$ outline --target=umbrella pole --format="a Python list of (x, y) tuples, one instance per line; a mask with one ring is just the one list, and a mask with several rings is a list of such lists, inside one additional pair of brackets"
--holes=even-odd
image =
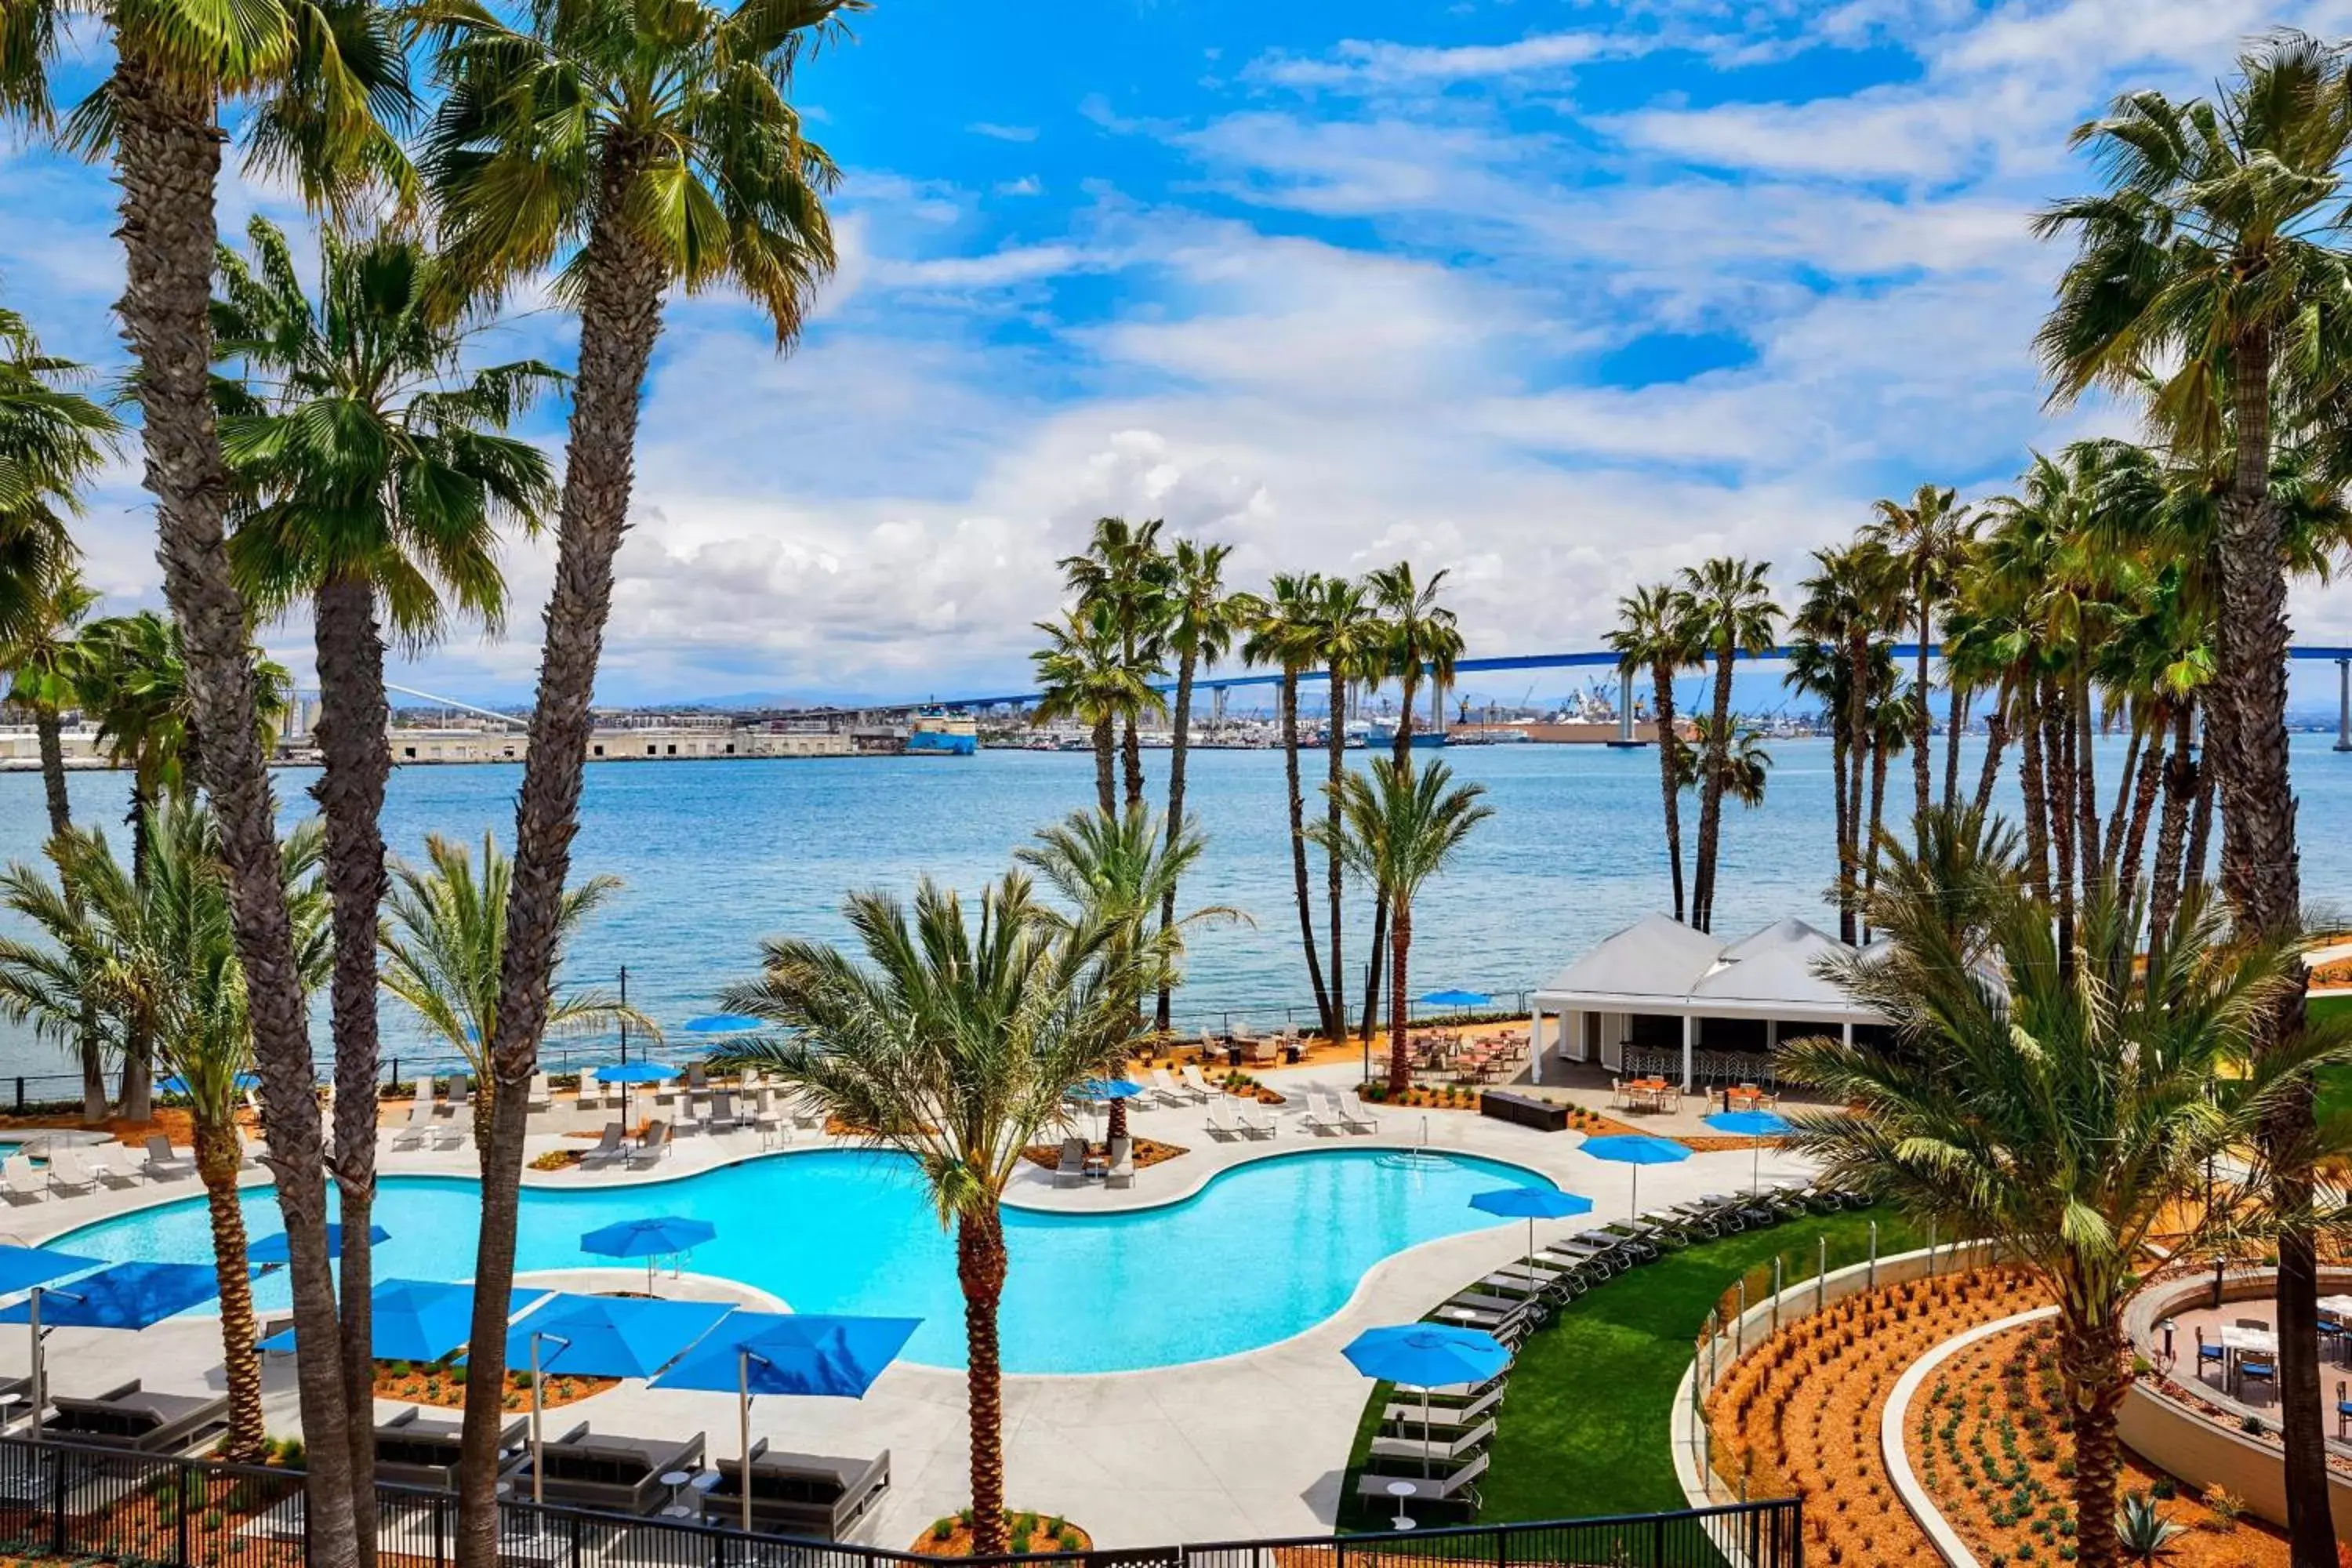
[(1427, 1385), (1423, 1385), (1423, 1426), (1424, 1480), (1430, 1479), (1433, 1468), (1431, 1452), (1432, 1437), (1430, 1416), (1429, 1391)]
[(1632, 1173), (1632, 1205), (1629, 1214), (1629, 1220), (1637, 1217), (1639, 1213), (1638, 1194), (1639, 1164), (1629, 1166)]
[(1751, 1175), (1751, 1196), (1760, 1196), (1760, 1161), (1761, 1139), (1755, 1142)]
[(751, 1530), (751, 1495), (752, 1484), (750, 1421), (751, 1397), (748, 1369), (751, 1352), (748, 1347), (739, 1346), (739, 1432), (741, 1469), (740, 1479), (740, 1528), (747, 1535)]
[(532, 1495), (534, 1507), (543, 1507), (543, 1417), (541, 1376), (541, 1334), (532, 1332), (530, 1343), (531, 1396)]
[(30, 1436), (37, 1444), (40, 1439), (45, 1396), (42, 1333), (40, 1312), (44, 1290), (36, 1285), (29, 1293), (27, 1319), (30, 1335), (29, 1389), (32, 1413)]

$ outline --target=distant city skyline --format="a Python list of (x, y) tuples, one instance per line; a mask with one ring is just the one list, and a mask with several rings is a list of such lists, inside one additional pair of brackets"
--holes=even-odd
[[(655, 364), (599, 695), (619, 704), (772, 691), (813, 700), (1024, 689), (1034, 622), (1058, 604), (1054, 562), (1108, 512), (1235, 544), (1232, 579), (1254, 586), (1276, 569), (1356, 572), (1402, 557), (1454, 572), (1449, 594), (1478, 653), (1591, 645), (1626, 589), (1716, 552), (1769, 558), (1786, 603), (1813, 547), (1849, 534), (1874, 499), (1935, 479), (1979, 498), (2005, 489), (2034, 447), (2125, 426), (2107, 406), (2046, 416), (2028, 343), (2063, 257), (2026, 232), (2035, 208), (2094, 178), (2064, 137), (2123, 88), (2208, 89), (2246, 36), (2276, 25), (2342, 29), (2343, 0), (1601, 0), (1576, 5), (1104, 1), (1040, 34), (945, 0), (881, 0), (803, 71), (798, 98), (846, 174), (835, 205), (844, 259), (797, 353), (780, 360), (743, 304), (719, 295), (678, 301)], [(122, 272), (107, 171), (20, 142), (0, 154), (0, 296), (110, 381), (124, 364), (110, 311)], [(509, 549), (513, 607), (499, 639), (461, 632), (395, 679), (495, 704), (529, 696), (549, 569), (544, 542)], [(132, 451), (110, 469), (79, 531), (110, 610), (159, 602), (152, 521)], [(572, 359), (570, 317), (526, 310), (484, 342), (484, 353)], [(257, 209), (301, 224), (287, 195), (231, 175), (221, 192), (226, 237)], [(2296, 601), (2300, 636), (2352, 642), (2352, 601), (2306, 589)], [(267, 629), (274, 655), (306, 672), (308, 626)], [(72, 95), (107, 67), (94, 43), (59, 85)], [(530, 433), (557, 447), (563, 409), (546, 408)], [(2333, 701), (2303, 674), (2298, 708)]]

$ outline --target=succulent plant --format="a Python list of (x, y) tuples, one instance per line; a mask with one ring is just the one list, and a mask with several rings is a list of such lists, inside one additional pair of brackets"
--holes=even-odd
[(2149, 1564), (2169, 1554), (2170, 1542), (2182, 1532), (2182, 1527), (2167, 1517), (2152, 1499), (2137, 1492), (2127, 1495), (2116, 1519), (2119, 1546), (2129, 1560)]

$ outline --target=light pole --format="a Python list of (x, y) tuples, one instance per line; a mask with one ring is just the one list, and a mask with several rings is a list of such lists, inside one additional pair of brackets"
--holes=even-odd
[(740, 1529), (748, 1534), (751, 1531), (752, 1461), (750, 1419), (751, 1407), (750, 1366), (754, 1360), (772, 1369), (773, 1362), (744, 1344), (739, 1344), (739, 1434), (741, 1470), (739, 1478)]

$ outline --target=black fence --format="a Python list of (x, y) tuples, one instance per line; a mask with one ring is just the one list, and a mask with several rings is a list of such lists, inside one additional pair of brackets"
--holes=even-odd
[[(0, 1553), (107, 1560), (144, 1568), (302, 1568), (309, 1557), (304, 1474), (289, 1468), (240, 1467), (20, 1438), (0, 1438)], [(1802, 1568), (1801, 1505), (1789, 1499), (1675, 1513), (1384, 1533), (1054, 1552), (966, 1561), (985, 1568), (1018, 1563), (1076, 1564), (1079, 1568)], [(523, 1568), (937, 1568), (938, 1559), (852, 1543), (749, 1534), (696, 1518), (625, 1516), (508, 1500), (501, 1504), (501, 1561)], [(380, 1487), (379, 1559), (392, 1568), (446, 1568), (457, 1559), (457, 1499), (446, 1493)]]

